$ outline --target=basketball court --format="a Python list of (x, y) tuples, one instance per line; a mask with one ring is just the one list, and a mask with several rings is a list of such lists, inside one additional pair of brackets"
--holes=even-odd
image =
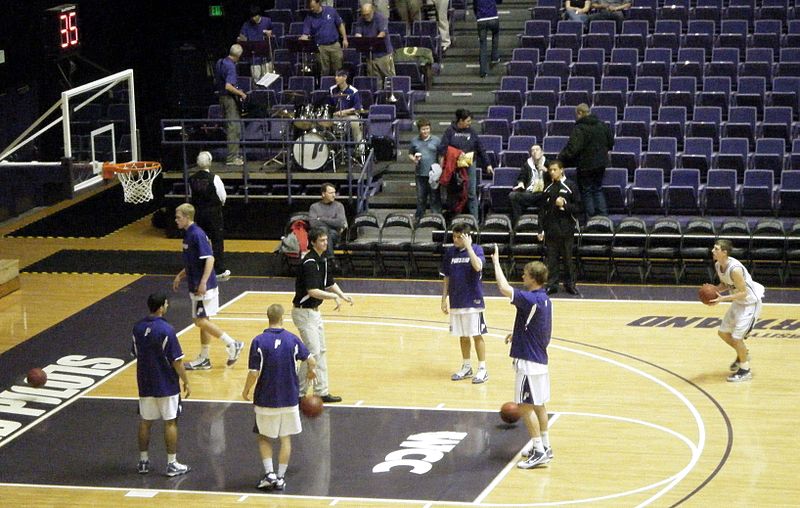
[[(790, 372), (780, 367), (800, 334), (795, 291), (773, 291), (767, 294), (788, 302), (767, 304), (752, 342), (754, 381), (736, 385), (724, 382), (730, 354), (715, 334), (720, 311), (692, 300), (693, 288), (652, 288), (655, 299), (640, 299), (648, 288), (586, 286), (583, 299), (556, 298), (554, 339), (550, 347), (553, 399), (549, 404), (555, 460), (548, 467), (525, 472), (514, 467), (527, 440), (523, 426), (503, 424), (496, 411), (512, 394), (513, 375), (503, 340), (513, 320), (513, 308), (498, 296), (487, 300), (489, 382), (483, 385), (448, 380), (458, 361), (458, 348), (438, 307), (440, 284), (433, 282), (342, 280), (340, 285), (355, 298), (355, 305), (336, 312), (324, 307), (333, 393), (342, 395), (345, 403), (328, 405), (322, 417), (304, 420), (304, 431), (296, 439), (281, 506), (439, 506), (472, 505), (541, 506), (570, 504), (667, 506), (682, 502), (716, 505), (749, 498), (792, 504), (799, 496), (791, 481), (799, 466), (786, 445), (792, 440), (789, 423), (799, 416), (789, 397)], [(224, 369), (224, 351), (214, 343), (211, 371), (189, 373), (193, 391), (180, 422), (179, 458), (194, 469), (189, 475), (170, 479), (162, 475), (163, 449), (157, 428), (150, 451), (155, 470), (145, 477), (135, 473), (137, 424), (135, 366), (129, 355), (130, 327), (141, 314), (147, 293), (170, 286), (170, 278), (144, 275), (0, 354), (1, 371), (6, 372), (3, 420), (6, 434), (0, 442), (3, 498), (22, 501), (38, 495), (62, 504), (93, 499), (102, 504), (141, 498), (148, 503), (195, 502), (210, 505), (262, 502), (267, 495), (253, 488), (262, 473), (253, 434), (253, 409), (240, 396), (246, 374), (246, 360)], [(274, 302), (290, 307), (292, 279), (235, 278), (221, 287), (224, 307), (216, 319), (234, 337), (248, 341), (265, 327), (265, 307)], [(189, 324), (186, 295), (175, 294), (167, 317), (177, 327), (187, 357), (196, 354), (200, 335)], [(40, 365), (51, 374), (48, 385), (38, 390), (25, 386), (24, 375), (30, 365)], [(3, 307), (3, 323), (16, 324), (12, 305)], [(742, 474), (771, 480), (741, 486)]]

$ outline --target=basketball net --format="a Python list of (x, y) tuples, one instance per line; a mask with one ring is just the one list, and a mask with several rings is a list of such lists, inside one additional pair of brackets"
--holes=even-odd
[(103, 170), (106, 174), (111, 173), (115, 174), (121, 183), (124, 191), (124, 203), (141, 204), (153, 199), (154, 195), (152, 190), (153, 182), (160, 173), (162, 169), (161, 164), (157, 162), (151, 162), (139, 161), (141, 162), (113, 163), (106, 163)]

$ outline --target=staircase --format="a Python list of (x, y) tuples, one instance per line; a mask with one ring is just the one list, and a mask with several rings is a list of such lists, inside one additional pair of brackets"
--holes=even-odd
[[(440, 74), (434, 78), (431, 90), (427, 92), (425, 102), (418, 102), (415, 107), (415, 118), (425, 117), (431, 121), (433, 135), (441, 136), (454, 118), (454, 111), (459, 108), (469, 109), (473, 114), (473, 127), (479, 134), (481, 130), (480, 122), (484, 117), (488, 107), (493, 104), (494, 98), (492, 91), (498, 89), (501, 77), (505, 74), (505, 63), (510, 59), (512, 50), (519, 46), (517, 35), (524, 30), (525, 21), (530, 19), (530, 3), (522, 0), (505, 0), (498, 8), (500, 20), (500, 57), (502, 63), (492, 68), (486, 78), (479, 78), (479, 43), (475, 18), (470, 5), (467, 11), (465, 20), (455, 21), (451, 26), (452, 34), (452, 44), (443, 59)], [(400, 130), (397, 161), (387, 162), (381, 192), (369, 199), (369, 209), (382, 215), (394, 211), (412, 213), (416, 207), (416, 196), (414, 172), (414, 164), (407, 160), (409, 141), (418, 134), (415, 126), (410, 131)], [(491, 46), (491, 38), (487, 42)]]

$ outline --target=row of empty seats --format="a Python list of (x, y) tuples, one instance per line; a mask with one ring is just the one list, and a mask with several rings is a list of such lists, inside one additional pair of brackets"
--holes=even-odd
[[(718, 226), (709, 218), (691, 218), (683, 223), (673, 218), (658, 218), (649, 225), (642, 218), (624, 218), (617, 223), (606, 217), (594, 217), (576, 234), (575, 251), (580, 275), (585, 278), (598, 268), (608, 281), (615, 275), (623, 276), (632, 267), (642, 282), (662, 271), (677, 282), (696, 270), (712, 281), (710, 249), (717, 238), (727, 238), (732, 240), (736, 249), (732, 255), (749, 266), (755, 276), (760, 276), (762, 267), (769, 264), (782, 282), (789, 279), (800, 262), (800, 220), (788, 227), (779, 219), (761, 219), (751, 227), (746, 219), (727, 219)], [(398, 270), (406, 275), (438, 270), (442, 250), (449, 244), (448, 227), (442, 214), (428, 213), (415, 224), (412, 215), (391, 212), (382, 222), (374, 213), (366, 212), (356, 216), (341, 246), (344, 270), (355, 272), (366, 270), (376, 274)], [(450, 226), (459, 222), (468, 222), (475, 232), (476, 240), (488, 255), (497, 244), (508, 273), (518, 272), (524, 264), (532, 260), (542, 260), (546, 247), (536, 238), (540, 228), (537, 215), (523, 215), (514, 227), (506, 214), (489, 214), (480, 225), (470, 215), (457, 215)]]

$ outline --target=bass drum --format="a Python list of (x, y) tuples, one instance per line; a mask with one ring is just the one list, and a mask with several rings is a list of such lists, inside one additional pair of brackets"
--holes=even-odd
[(308, 132), (297, 138), (293, 147), (292, 151), (294, 159), (297, 165), (308, 171), (316, 171), (322, 169), (329, 160), (330, 148), (326, 142), (331, 142), (336, 140), (330, 132), (315, 133), (317, 132)]

